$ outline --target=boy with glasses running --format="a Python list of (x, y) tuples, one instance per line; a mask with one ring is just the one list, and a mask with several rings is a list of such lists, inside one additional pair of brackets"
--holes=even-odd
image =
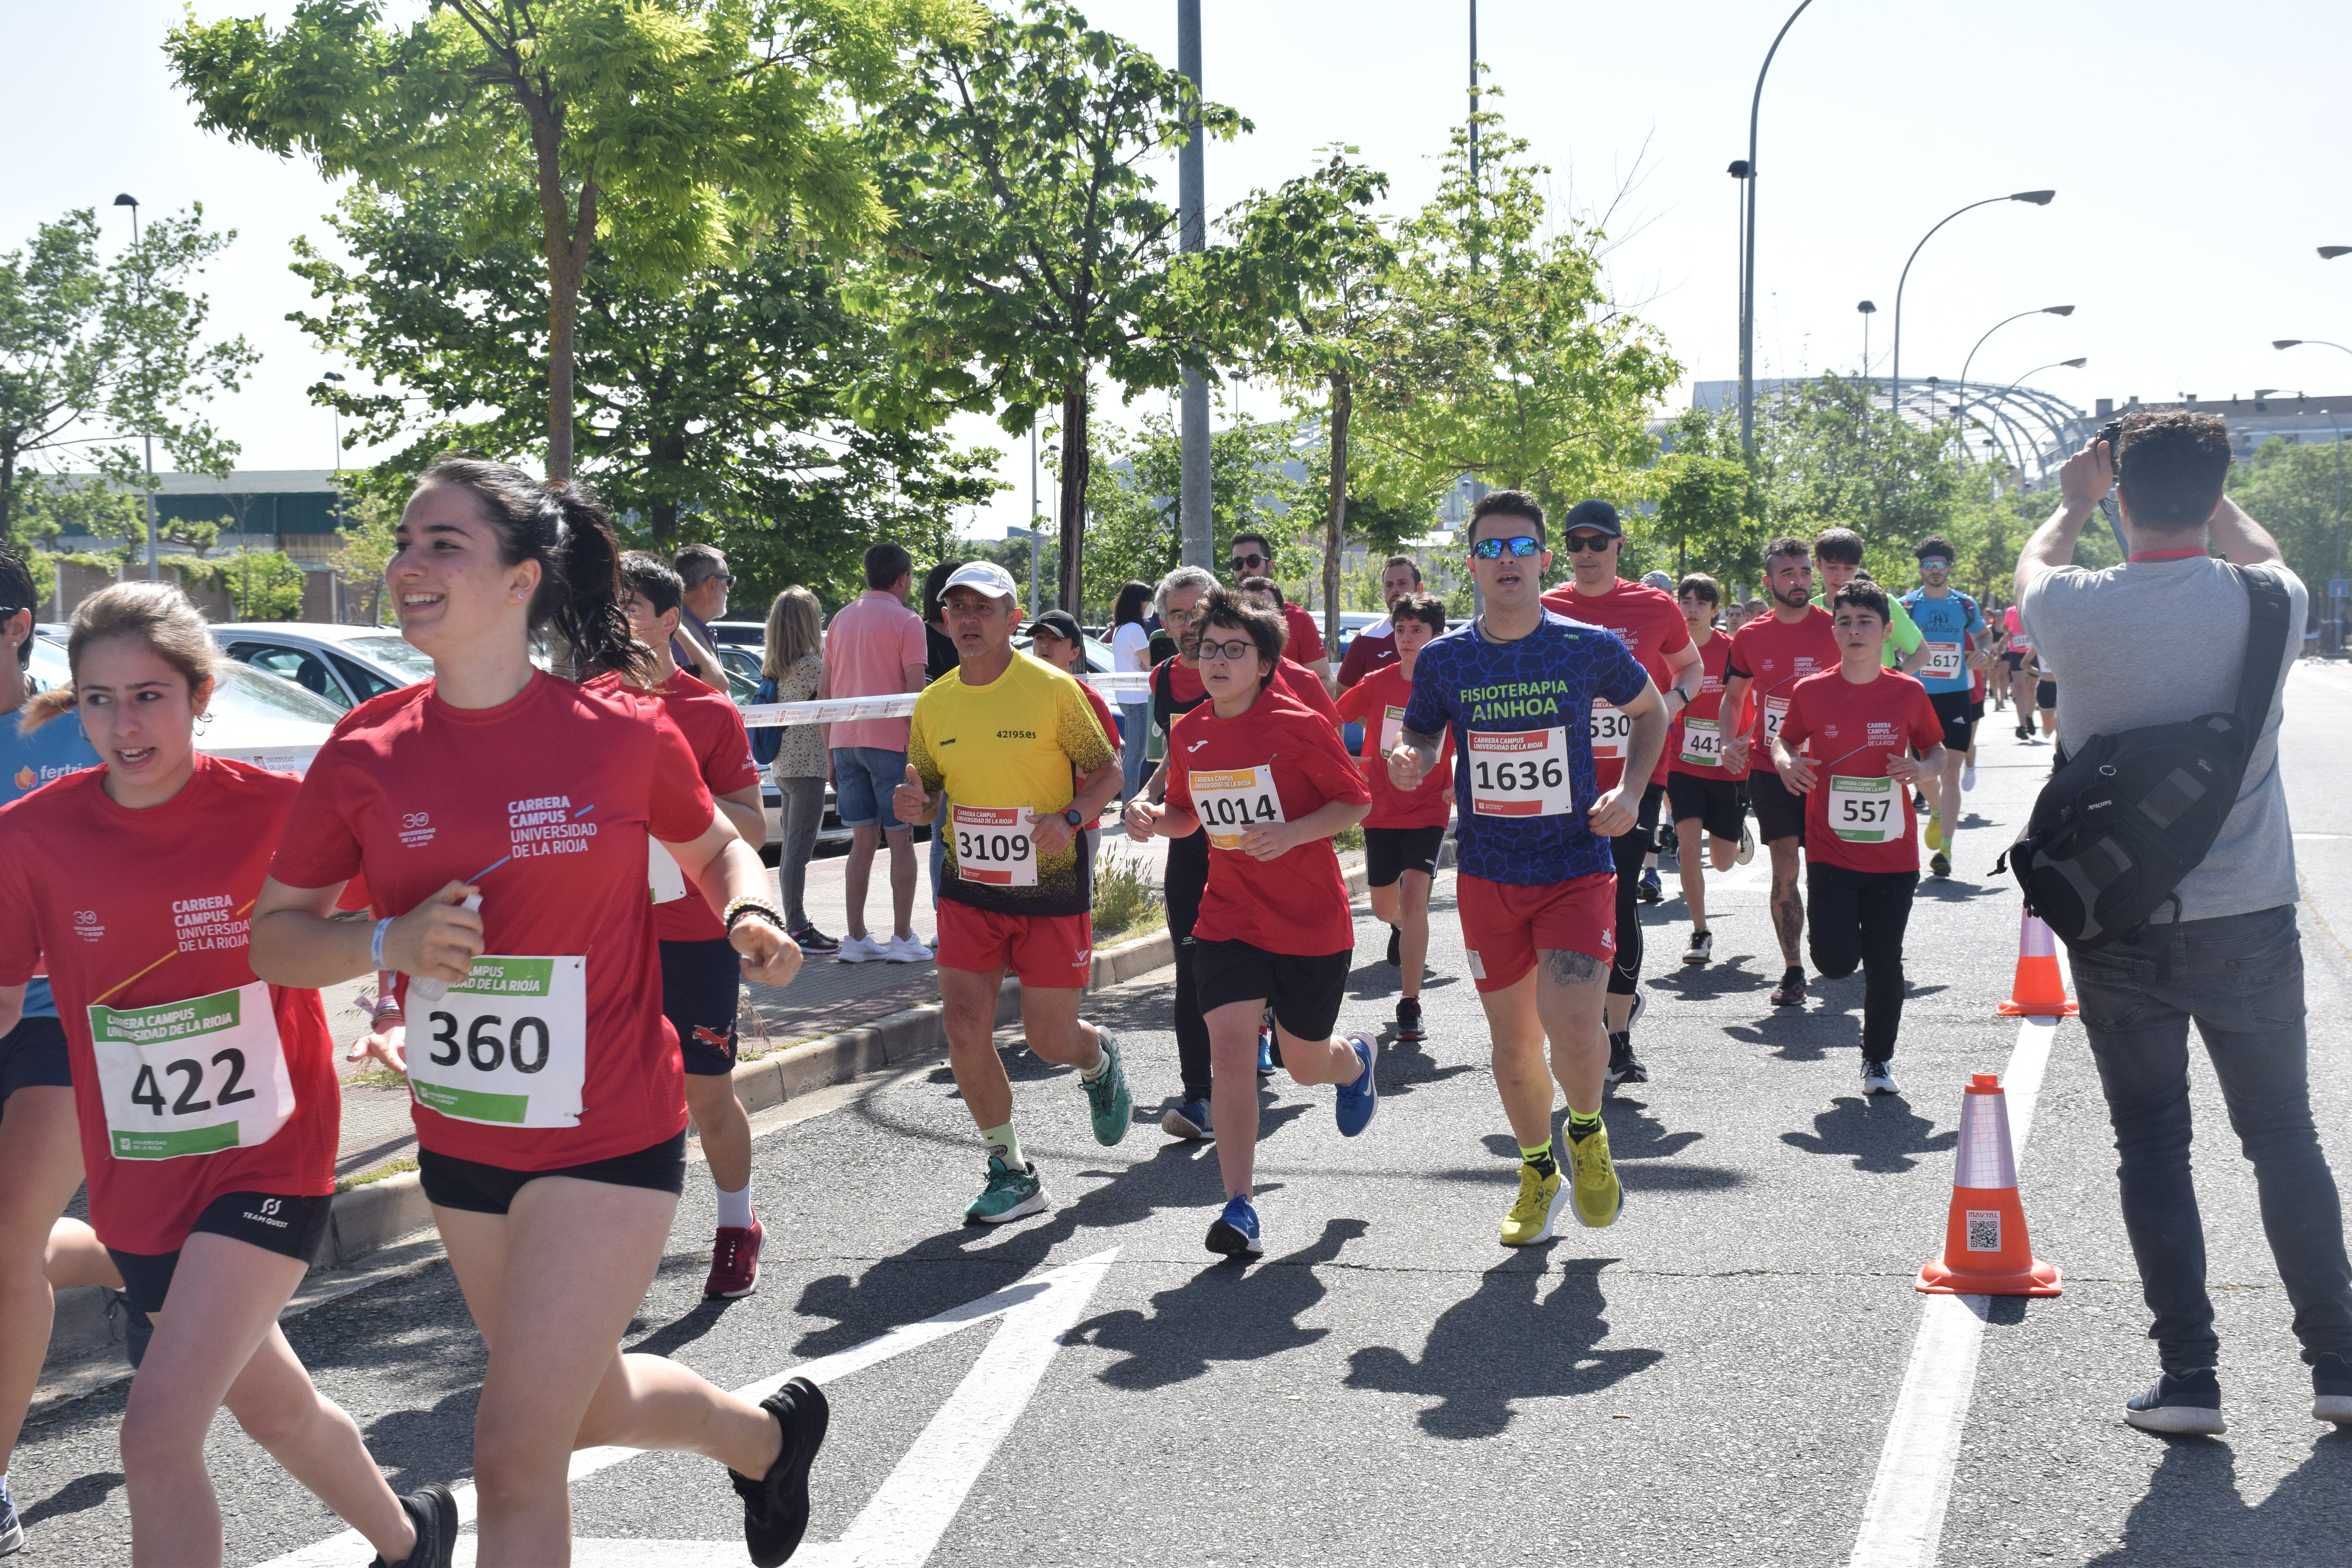
[[(1468, 567), (1485, 601), (1484, 615), (1423, 649), (1389, 770), (1395, 788), (1412, 791), (1436, 767), (1449, 734), (1457, 750), (1458, 904), (1470, 969), (1492, 1029), (1494, 1075), (1522, 1158), (1518, 1195), (1501, 1225), (1502, 1244), (1517, 1247), (1548, 1240), (1562, 1194), (1572, 1193), (1578, 1220), (1592, 1227), (1612, 1224), (1623, 1201), (1601, 1115), (1610, 1049), (1602, 1005), (1615, 945), (1616, 878), (1610, 841), (1636, 826), (1633, 801), (1662, 754), (1668, 724), (1665, 706), (1640, 663), (1620, 638), (1547, 611), (1538, 593), (1549, 561), (1541, 504), (1522, 492), (1503, 489), (1482, 498), (1473, 509)], [(1599, 703), (1622, 716), (1628, 727), (1624, 773), (1634, 787), (1599, 788), (1592, 737)], [(1564, 1184), (1553, 1149), (1550, 1115), (1555, 1075), (1567, 1099), (1572, 1184)]]
[(1922, 586), (1903, 596), (1901, 602), (1923, 634), (1925, 659), (1916, 671), (1942, 721), (1943, 764), (1919, 780), (1935, 811), (1925, 836), (1932, 855), (1928, 869), (1937, 877), (1948, 877), (1962, 804), (1961, 778), (1974, 731), (1972, 672), (1990, 661), (1990, 656), (1970, 651), (1971, 639), (1984, 636), (1987, 625), (1973, 598), (1948, 585), (1957, 552), (1949, 540), (1931, 534), (1915, 548)]

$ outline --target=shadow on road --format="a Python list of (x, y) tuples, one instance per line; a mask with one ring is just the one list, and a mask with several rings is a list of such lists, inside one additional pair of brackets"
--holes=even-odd
[(1599, 1273), (1615, 1259), (1576, 1258), (1548, 1296), (1541, 1293), (1549, 1279), (1548, 1245), (1486, 1270), (1477, 1291), (1439, 1315), (1416, 1362), (1390, 1345), (1368, 1347), (1352, 1354), (1346, 1387), (1435, 1399), (1417, 1418), (1421, 1428), (1433, 1436), (1460, 1440), (1491, 1437), (1507, 1428), (1521, 1401), (1595, 1394), (1663, 1360), (1664, 1352), (1654, 1349), (1596, 1349), (1610, 1332)]
[(1853, 1096), (1837, 1098), (1832, 1108), (1814, 1117), (1815, 1132), (1782, 1132), (1781, 1142), (1804, 1152), (1850, 1158), (1854, 1170), (1877, 1173), (1899, 1173), (1916, 1168), (1918, 1155), (1946, 1152), (1957, 1146), (1958, 1129), (1935, 1132), (1935, 1121), (1914, 1111), (1901, 1096)]
[(2090, 1561), (2092, 1568), (2199, 1568), (2223, 1563), (2263, 1563), (2272, 1568), (2342, 1563), (2346, 1559), (2345, 1521), (2352, 1515), (2352, 1434), (2339, 1430), (2314, 1440), (2308, 1458), (2259, 1504), (2246, 1505), (2238, 1488), (2233, 1450), (2226, 1442), (2202, 1438), (2166, 1439), (2168, 1451), (2126, 1521), (2122, 1544)]

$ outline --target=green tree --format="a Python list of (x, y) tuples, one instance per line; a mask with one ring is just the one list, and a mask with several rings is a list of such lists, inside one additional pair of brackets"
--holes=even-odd
[(362, 599), (364, 605), (358, 617), (359, 625), (376, 626), (389, 624), (384, 599), (384, 573), (396, 549), (395, 529), (404, 506), (405, 483), (393, 485), (339, 482), (341, 531), (337, 543), (329, 552), (329, 564), (345, 591), (345, 604)]
[[(181, 469), (223, 475), (229, 471), (238, 447), (220, 436), (202, 411), (215, 392), (234, 392), (258, 357), (240, 337), (207, 343), (209, 299), (191, 289), (193, 280), (236, 234), (205, 229), (200, 205), (184, 216), (158, 218), (110, 263), (100, 261), (96, 213), (83, 208), (40, 226), (30, 244), (0, 256), (0, 535), (28, 542), (42, 531), (19, 531), (17, 511), (29, 503), (47, 516), (85, 503), (58, 490), (34, 498), (34, 465), (45, 455), (62, 462), (65, 446), (88, 447), (85, 459), (123, 486), (145, 486), (141, 436), (152, 437)], [(76, 435), (89, 424), (103, 431), (94, 446)]]
[(1176, 212), (1156, 198), (1146, 165), (1195, 132), (1228, 138), (1246, 126), (1234, 110), (1202, 101), (1188, 80), (1057, 0), (1026, 0), (1018, 17), (992, 16), (968, 36), (933, 37), (916, 52), (926, 91), (906, 92), (874, 113), (868, 127), (883, 197), (895, 216), (889, 275), (861, 292), (866, 308), (887, 320), (902, 375), (874, 389), (864, 407), (869, 424), (933, 424), (953, 410), (993, 412), (1009, 435), (1026, 434), (1047, 405), (1060, 409), (1059, 599), (1075, 604), (1084, 596), (1085, 517), (1092, 474), (1091, 382), (1098, 370), (1129, 395), (1175, 384), (1184, 361), (1202, 362), (1170, 300)]
[[(1168, 414), (1147, 413), (1132, 437), (1109, 434), (1090, 475), (1085, 605), (1107, 615), (1119, 588), (1129, 580), (1157, 581), (1179, 563), (1181, 545), (1177, 500), (1181, 477), (1181, 436)], [(1294, 461), (1295, 421), (1241, 421), (1213, 432), (1210, 446), (1210, 507), (1213, 559), (1223, 561), (1237, 531), (1264, 531), (1273, 542), (1275, 559), (1267, 573), (1299, 600), (1317, 574), (1318, 554), (1298, 543), (1298, 524), (1313, 503), (1313, 485), (1285, 471)]]
[(907, 41), (966, 25), (966, 6), (943, 0), (438, 0), (409, 26), (383, 26), (380, 0), (303, 0), (275, 35), (259, 17), (184, 21), (169, 35), (165, 51), (204, 127), (282, 156), (307, 155), (322, 174), (396, 194), (423, 173), (484, 182), (497, 192), (479, 239), (530, 239), (544, 267), (547, 469), (553, 478), (574, 472), (574, 342), (582, 280), (599, 248), (644, 280), (678, 279), (781, 229), (793, 239), (842, 240), (871, 231), (883, 218), (850, 121), (849, 100), (876, 101), (898, 87)]
[(1394, 302), (1383, 312), (1356, 396), (1366, 491), (1391, 500), (1434, 497), (1466, 472), (1494, 486), (1528, 489), (1549, 504), (1630, 489), (1657, 447), (1645, 426), (1649, 410), (1682, 374), (1656, 331), (1618, 308), (1607, 294), (1600, 267), (1604, 234), (1583, 222), (1548, 223), (1541, 185), (1548, 170), (1528, 159), (1528, 143), (1504, 132), (1498, 112), (1478, 113), (1480, 173), (1470, 176), (1468, 128), (1454, 130), (1436, 197), (1399, 228), (1399, 260), (1388, 281)]
[(240, 621), (278, 621), (300, 619), (305, 579), (304, 572), (282, 552), (239, 550), (226, 559), (209, 563), (214, 575), (229, 594)]
[(1753, 580), (1761, 571), (1761, 504), (1751, 472), (1735, 455), (1710, 450), (1715, 424), (1703, 410), (1687, 410), (1674, 424), (1675, 446), (1648, 475), (1650, 495), (1655, 504), (1641, 530), (1663, 551), (1671, 552), (1675, 576), (1702, 569), (1724, 582)]
[(2314, 605), (2324, 614), (2327, 582), (2347, 574), (2344, 519), (2352, 497), (2345, 489), (2342, 448), (2335, 443), (2302, 444), (2273, 437), (2247, 459), (2231, 465), (2226, 489), (2242, 508), (2278, 540), (2286, 563), (2312, 590)]
[(1824, 374), (1759, 405), (1756, 468), (1767, 531), (1809, 537), (1829, 527), (1846, 527), (1863, 536), (1877, 580), (1898, 594), (1915, 584), (1910, 551), (1917, 539), (1934, 532), (1948, 535), (1965, 552), (1981, 530), (1981, 512), (1966, 500), (1979, 481), (1963, 474), (1958, 442), (1949, 426), (1926, 426), (1894, 418), (1873, 406), (1869, 384)]
[[(600, 249), (583, 275), (575, 349), (576, 468), (625, 517), (627, 530), (656, 551), (704, 538), (728, 550), (744, 601), (797, 581), (822, 589), (853, 584), (864, 545), (888, 537), (915, 547), (948, 537), (950, 514), (992, 492), (992, 451), (957, 451), (940, 432), (863, 428), (847, 411), (857, 381), (888, 373), (880, 330), (845, 310), (833, 269), (772, 245), (733, 265), (699, 268), (679, 282), (644, 283)], [(353, 262), (346, 267), (301, 241), (296, 268), (325, 307), (291, 317), (312, 337), (401, 394), (316, 386), (312, 392), (354, 419), (354, 438), (405, 445), (384, 467), (410, 475), (452, 447), (517, 457), (532, 449), (544, 411), (537, 367), (510, 350), (529, 337), (541, 302), (537, 261), (522, 240), (477, 240), (496, 190), (469, 183), (420, 178), (396, 197), (359, 187), (330, 221)]]

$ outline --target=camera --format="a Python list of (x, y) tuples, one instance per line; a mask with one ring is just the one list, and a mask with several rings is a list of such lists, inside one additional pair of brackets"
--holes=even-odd
[(2106, 442), (2109, 447), (2111, 463), (2118, 483), (2120, 479), (2121, 460), (2122, 420), (2114, 418), (2098, 429), (2096, 439)]

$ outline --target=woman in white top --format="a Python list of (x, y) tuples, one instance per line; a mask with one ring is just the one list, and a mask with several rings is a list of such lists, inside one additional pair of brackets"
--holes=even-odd
[[(1155, 593), (1151, 584), (1131, 580), (1121, 589), (1115, 602), (1111, 643), (1114, 670), (1120, 673), (1150, 671), (1150, 633), (1143, 622)], [(1149, 705), (1148, 696), (1129, 698), (1122, 694), (1120, 703), (1125, 731), (1123, 799), (1133, 799), (1138, 793), (1146, 769), (1142, 740)]]

